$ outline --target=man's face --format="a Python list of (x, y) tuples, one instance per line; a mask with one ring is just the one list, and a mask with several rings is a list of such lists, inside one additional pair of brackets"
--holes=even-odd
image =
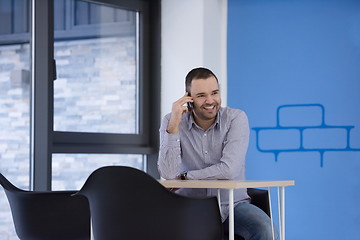
[(221, 99), (220, 95), (219, 86), (215, 77), (212, 76), (206, 79), (194, 79), (191, 84), (190, 93), (193, 98), (193, 111), (195, 116), (195, 120), (204, 120), (206, 121), (211, 120), (215, 121), (216, 117), (221, 105)]

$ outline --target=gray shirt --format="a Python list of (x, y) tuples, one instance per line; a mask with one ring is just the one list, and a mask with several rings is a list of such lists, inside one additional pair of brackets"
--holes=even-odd
[[(171, 114), (170, 112), (163, 118), (160, 129), (160, 146), (158, 163), (158, 167), (161, 177), (167, 179), (175, 179), (182, 171), (187, 171), (187, 175), (188, 179), (228, 179), (245, 180), (245, 158), (248, 146), (249, 136), (249, 131), (248, 120), (245, 112), (237, 109), (225, 108), (220, 108), (215, 122), (210, 128), (205, 131), (196, 124), (191, 113), (187, 113), (183, 114), (179, 127), (179, 133), (175, 134), (169, 134), (166, 130)], [(217, 189), (181, 189), (176, 192), (182, 195), (194, 197), (205, 197), (217, 195)], [(221, 190), (222, 217), (223, 221), (228, 217), (228, 190)], [(235, 204), (242, 202), (249, 201), (249, 197), (245, 189), (236, 189), (234, 193)]]

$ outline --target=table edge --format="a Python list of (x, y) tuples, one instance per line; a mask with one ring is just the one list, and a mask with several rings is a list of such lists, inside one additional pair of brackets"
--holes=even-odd
[(158, 180), (164, 187), (171, 188), (214, 188), (229, 189), (250, 188), (273, 187), (284, 187), (296, 185), (294, 180), (285, 180), (263, 181), (251, 181), (221, 180)]

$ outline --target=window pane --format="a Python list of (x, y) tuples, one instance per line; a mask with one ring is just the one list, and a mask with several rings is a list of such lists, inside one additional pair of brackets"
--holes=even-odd
[[(29, 115), (30, 105), (30, 72), (29, 68), (30, 56), (30, 49), (29, 44), (15, 44), (11, 45), (0, 45), (0, 127), (1, 131), (0, 138), (0, 172), (15, 185), (20, 188), (29, 190), (29, 156), (30, 142), (29, 138), (30, 128), (30, 119)], [(0, 193), (0, 239), (17, 239), (14, 229), (12, 218), (7, 198), (1, 188)]]
[(128, 166), (136, 168), (144, 171), (145, 156), (141, 155), (129, 154), (53, 154), (52, 165), (52, 190), (77, 190), (81, 188), (85, 182), (88, 176), (95, 170), (103, 166), (119, 165), (124, 166)]
[[(55, 33), (54, 55), (57, 67), (57, 79), (54, 83), (54, 131), (90, 132), (117, 133), (138, 134), (138, 110), (137, 105), (138, 91), (137, 34), (136, 12), (75, 0), (73, 8), (60, 8), (59, 11), (63, 11), (63, 16), (74, 16), (65, 26), (71, 26), (61, 32), (62, 36)], [(73, 11), (73, 14), (66, 14), (66, 11)]]

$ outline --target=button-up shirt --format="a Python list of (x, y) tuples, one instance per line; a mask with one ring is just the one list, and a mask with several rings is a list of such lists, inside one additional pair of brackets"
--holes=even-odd
[[(209, 129), (205, 130), (198, 126), (195, 122), (191, 113), (187, 113), (183, 114), (179, 127), (179, 132), (175, 134), (169, 134), (166, 130), (170, 119), (171, 113), (168, 114), (163, 118), (160, 129), (160, 146), (158, 163), (158, 167), (161, 177), (167, 179), (174, 179), (182, 172), (187, 171), (187, 179), (222, 179), (245, 180), (245, 159), (248, 146), (249, 136), (249, 130), (248, 119), (246, 115), (242, 110), (229, 108), (226, 107), (219, 110), (214, 124)], [(217, 195), (217, 189), (180, 189), (176, 192), (182, 195), (194, 197), (205, 197)], [(228, 217), (228, 194), (226, 190), (221, 190), (220, 194), (222, 209), (221, 215), (223, 221)], [(245, 189), (235, 189), (234, 194), (235, 204), (250, 200)]]

